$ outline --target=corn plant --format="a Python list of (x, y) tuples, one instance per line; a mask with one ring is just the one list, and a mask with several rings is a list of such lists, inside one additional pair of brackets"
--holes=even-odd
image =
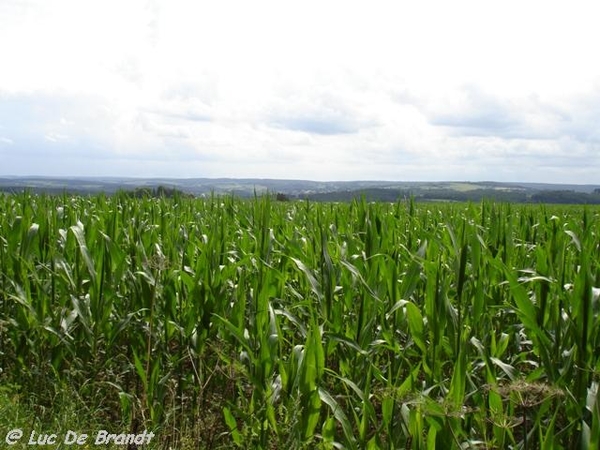
[(267, 195), (246, 200), (225, 196), (132, 199), (124, 194), (89, 197), (22, 194), (0, 196), (0, 379), (46, 412), (66, 386), (105, 421), (133, 431), (153, 428), (162, 447), (227, 448), (419, 449), (424, 448), (598, 448), (600, 432), (600, 287), (600, 212), (590, 207), (504, 204), (485, 201), (479, 204), (397, 202), (372, 204), (363, 199), (347, 203), (277, 202)]

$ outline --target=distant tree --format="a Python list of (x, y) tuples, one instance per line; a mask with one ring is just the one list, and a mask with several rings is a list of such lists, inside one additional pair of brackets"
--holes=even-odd
[(276, 196), (276, 200), (279, 201), (288, 201), (290, 200), (288, 196), (285, 194), (281, 193), (277, 193)]
[(560, 190), (558, 191), (542, 191), (532, 195), (532, 201), (540, 203), (549, 203), (572, 204), (596, 204), (600, 203), (600, 199), (595, 195), (586, 193), (564, 190)]
[(155, 188), (143, 187), (138, 187), (133, 190), (118, 190), (116, 195), (123, 196), (134, 198), (147, 198), (151, 197), (156, 198), (173, 198), (177, 199), (183, 197), (194, 197), (190, 194), (187, 194), (180, 190), (175, 188), (170, 188), (161, 185)]

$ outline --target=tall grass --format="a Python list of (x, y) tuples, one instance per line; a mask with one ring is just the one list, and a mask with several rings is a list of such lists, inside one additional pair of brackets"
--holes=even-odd
[(122, 430), (155, 429), (161, 446), (204, 448), (444, 448), (600, 448), (599, 350), (600, 218), (598, 210), (580, 207), (521, 206), (495, 203), (463, 204), (368, 203), (364, 200), (341, 204), (301, 202), (281, 203), (262, 196), (249, 201), (213, 196), (205, 199), (41, 196), (25, 194), (0, 198), (0, 379), (49, 412), (66, 385), (100, 418)]

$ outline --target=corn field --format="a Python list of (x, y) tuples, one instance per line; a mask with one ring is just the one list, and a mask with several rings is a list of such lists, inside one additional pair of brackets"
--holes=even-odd
[(124, 195), (84, 197), (23, 194), (0, 196), (0, 382), (12, 385), (19, 395), (50, 411), (62, 390), (70, 389), (103, 420), (129, 430), (151, 429), (157, 434), (157, 448), (370, 449), (600, 449), (600, 210), (587, 207), (501, 204), (485, 201), (479, 204), (369, 203), (364, 200), (348, 203), (276, 202), (267, 195), (244, 201), (233, 197), (132, 199)]

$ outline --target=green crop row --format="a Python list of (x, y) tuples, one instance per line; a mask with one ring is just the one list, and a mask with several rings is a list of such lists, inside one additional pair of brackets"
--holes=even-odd
[(127, 430), (153, 429), (161, 447), (168, 448), (477, 449), (600, 449), (600, 219), (600, 209), (500, 204), (369, 203), (363, 200), (350, 203), (275, 202), (267, 196), (242, 201), (231, 197), (132, 199), (121, 195), (88, 197), (26, 195), (0, 196), (0, 380), (52, 414), (55, 399), (68, 387), (98, 418)]

